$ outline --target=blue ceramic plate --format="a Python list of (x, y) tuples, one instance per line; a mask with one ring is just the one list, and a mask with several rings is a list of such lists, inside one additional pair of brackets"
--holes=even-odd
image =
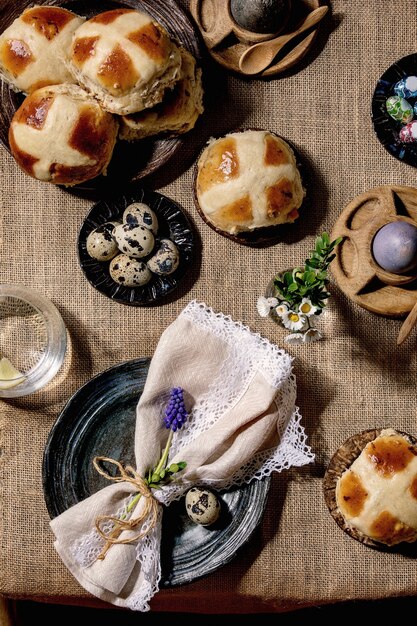
[[(169, 198), (157, 192), (141, 189), (137, 189), (111, 200), (101, 200), (94, 205), (86, 217), (80, 229), (78, 239), (78, 256), (81, 267), (90, 284), (103, 294), (119, 303), (135, 306), (149, 306), (162, 303), (165, 297), (175, 290), (187, 271), (192, 260), (194, 252), (194, 237), (192, 224), (178, 204)], [(171, 239), (177, 246), (180, 256), (180, 263), (176, 271), (169, 275), (161, 276), (154, 274), (149, 282), (142, 287), (130, 288), (119, 284), (112, 280), (109, 273), (109, 262), (101, 262), (91, 258), (87, 252), (86, 243), (89, 234), (98, 226), (108, 221), (116, 220), (121, 222), (124, 210), (133, 202), (145, 203), (156, 213), (159, 225), (156, 241), (165, 238)]]
[[(372, 99), (371, 115), (375, 132), (380, 142), (392, 156), (405, 163), (417, 167), (417, 143), (402, 143), (399, 139), (399, 132), (403, 125), (392, 118), (386, 111), (386, 102), (387, 98), (394, 94), (394, 85), (400, 80), (408, 76), (417, 75), (417, 54), (411, 54), (398, 60), (385, 71), (378, 81)], [(413, 105), (417, 102), (417, 98), (408, 100)]]
[[(93, 468), (92, 459), (99, 455), (121, 460), (124, 464), (134, 464), (133, 446), (137, 403), (143, 390), (150, 362), (148, 357), (124, 362), (105, 371), (91, 379), (72, 396), (57, 419), (49, 435), (44, 452), (42, 476), (45, 502), (51, 519), (55, 517), (110, 483)], [(217, 494), (221, 501), (222, 513), (215, 525), (206, 528), (191, 522), (185, 511), (184, 499), (175, 502), (164, 510), (161, 553), (162, 575), (161, 586), (174, 586), (184, 584), (209, 574), (229, 562), (249, 539), (262, 518), (266, 504), (270, 485), (270, 477), (261, 481), (254, 480), (251, 484), (238, 487)]]

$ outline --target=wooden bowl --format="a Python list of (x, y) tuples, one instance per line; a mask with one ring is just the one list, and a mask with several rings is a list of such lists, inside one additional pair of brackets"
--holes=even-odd
[[(190, 0), (190, 11), (212, 58), (223, 67), (248, 78), (239, 68), (239, 61), (242, 54), (254, 43), (273, 38), (276, 34), (261, 35), (256, 38), (254, 34), (239, 28), (229, 15), (230, 19), (224, 31), (224, 37), (215, 39), (210, 34), (210, 28), (213, 22), (213, 0)], [(300, 35), (296, 45), (290, 44), (290, 48), (283, 52), (283, 56), (279, 55), (275, 63), (259, 74), (250, 78), (262, 78), (277, 75), (293, 67), (303, 58), (313, 45), (320, 23), (313, 30), (306, 35)], [(323, 4), (322, 0), (292, 0), (290, 13), (286, 25), (278, 34), (285, 34), (293, 32), (309, 13)], [(228, 0), (222, 0), (226, 3), (229, 4)]]

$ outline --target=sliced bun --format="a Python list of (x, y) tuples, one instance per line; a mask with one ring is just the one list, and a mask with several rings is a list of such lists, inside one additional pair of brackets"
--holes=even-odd
[(122, 116), (119, 136), (121, 140), (134, 141), (155, 135), (162, 134), (172, 136), (186, 133), (194, 127), (199, 115), (204, 111), (203, 100), (202, 73), (191, 53), (181, 47), (180, 51), (182, 60), (181, 69), (182, 78), (175, 84), (173, 88), (166, 91), (162, 102), (151, 108), (128, 116)]
[(27, 96), (12, 118), (9, 133), (9, 143), (12, 154), (20, 167), (31, 176), (40, 180), (68, 186), (72, 186), (106, 173), (106, 169), (111, 159), (118, 132), (118, 122), (114, 116), (102, 110), (99, 104), (80, 87), (72, 84), (61, 84), (40, 89)]

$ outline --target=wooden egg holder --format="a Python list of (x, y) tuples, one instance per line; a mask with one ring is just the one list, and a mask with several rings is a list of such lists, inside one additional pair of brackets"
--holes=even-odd
[[(275, 33), (261, 34), (252, 32), (240, 27), (234, 20), (230, 11), (230, 0), (190, 0), (190, 12), (200, 32), (210, 54), (214, 60), (227, 69), (243, 75), (239, 67), (239, 61), (241, 56), (248, 48), (254, 44), (274, 38), (279, 34), (285, 34), (294, 31), (298, 25), (294, 23), (294, 19), (301, 20), (311, 11), (322, 5), (321, 0), (291, 0), (287, 20), (283, 22), (279, 31)], [(286, 55), (257, 76), (264, 77), (275, 75), (284, 72), (292, 67), (303, 58), (312, 45), (317, 33), (318, 24), (312, 31), (303, 37)]]
[(372, 254), (372, 241), (378, 230), (390, 222), (404, 221), (417, 226), (417, 188), (402, 186), (382, 186), (359, 195), (345, 207), (335, 224), (331, 235), (332, 239), (342, 236), (343, 240), (336, 249), (336, 256), (330, 268), (341, 290), (351, 299), (362, 307), (372, 312), (386, 316), (401, 317), (410, 312), (417, 303), (417, 271), (412, 274), (396, 274), (383, 270), (375, 261)]

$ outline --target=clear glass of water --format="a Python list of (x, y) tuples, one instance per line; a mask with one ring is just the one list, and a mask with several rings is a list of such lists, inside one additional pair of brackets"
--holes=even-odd
[(58, 372), (64, 360), (67, 347), (67, 331), (60, 313), (53, 303), (39, 292), (22, 285), (0, 284), (0, 398), (9, 398), (26, 396), (44, 387)]

